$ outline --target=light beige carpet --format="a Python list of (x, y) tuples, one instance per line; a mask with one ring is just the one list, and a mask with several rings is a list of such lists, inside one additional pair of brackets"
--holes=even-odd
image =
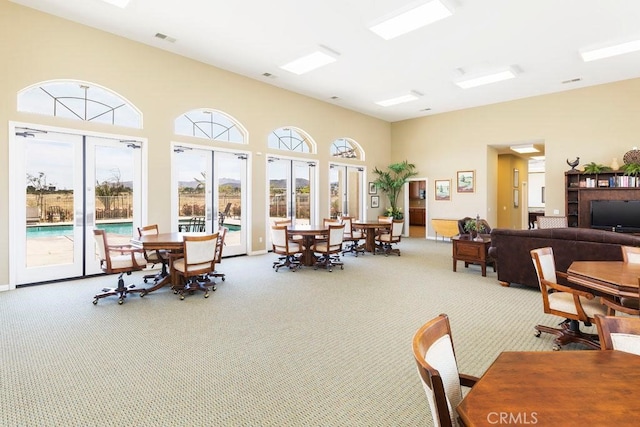
[(431, 418), (411, 353), (411, 338), (420, 325), (441, 312), (451, 317), (455, 345), (461, 371), (480, 376), (502, 350), (551, 350), (552, 336), (533, 337), (533, 326), (538, 323), (553, 325), (562, 319), (542, 314), (540, 294), (533, 289), (499, 287), (492, 269), (484, 279), (477, 266), (452, 272), (451, 243), (412, 238), (401, 241), (402, 256), (344, 256), (345, 270), (324, 271), (307, 268), (294, 273), (284, 269), (277, 273), (270, 268), (275, 255), (228, 258), (219, 267), (228, 277), (207, 300), (198, 293), (181, 301), (170, 291), (164, 289), (141, 298), (134, 294), (120, 307), (114, 297), (92, 305), (92, 296), (104, 286), (116, 283), (113, 276), (28, 287), (0, 294), (0, 426), (408, 426), (431, 425)]

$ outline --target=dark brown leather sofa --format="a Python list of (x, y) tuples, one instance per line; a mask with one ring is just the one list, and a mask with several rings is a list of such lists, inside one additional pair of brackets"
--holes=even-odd
[(530, 250), (537, 248), (549, 246), (553, 248), (557, 271), (565, 272), (573, 261), (580, 260), (622, 260), (621, 245), (640, 246), (640, 236), (606, 231), (581, 228), (567, 228), (518, 230), (494, 228), (491, 232), (491, 245), (489, 249), (489, 255), (497, 261), (497, 271), (498, 281), (504, 286), (508, 286), (513, 283), (538, 288), (537, 276), (531, 259)]

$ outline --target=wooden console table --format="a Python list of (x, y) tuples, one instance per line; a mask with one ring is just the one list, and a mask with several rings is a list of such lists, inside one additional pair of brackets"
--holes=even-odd
[(467, 235), (461, 235), (452, 238), (453, 246), (453, 271), (456, 272), (458, 261), (463, 261), (466, 268), (470, 264), (480, 264), (482, 271), (482, 276), (486, 278), (486, 268), (488, 264), (493, 266), (494, 273), (496, 269), (495, 260), (488, 255), (488, 250), (491, 243), (491, 238), (488, 236), (482, 236), (482, 240), (474, 240)]

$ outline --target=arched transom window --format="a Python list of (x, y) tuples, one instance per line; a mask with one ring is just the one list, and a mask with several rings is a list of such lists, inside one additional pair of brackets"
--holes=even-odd
[(116, 93), (91, 83), (76, 81), (48, 81), (31, 86), (19, 92), (17, 105), (18, 111), (72, 119), (76, 120), (96, 122), (134, 128), (142, 128), (142, 116), (139, 110), (132, 104)]
[(242, 143), (246, 143), (246, 131), (242, 125), (230, 116), (217, 110), (197, 109), (185, 113), (176, 118), (174, 125), (174, 131), (176, 134), (196, 137), (225, 142)]
[(349, 138), (339, 138), (334, 141), (331, 146), (331, 155), (336, 158), (346, 158), (364, 160), (364, 153), (357, 142)]
[(301, 153), (315, 153), (315, 144), (307, 134), (301, 130), (291, 127), (283, 127), (274, 131), (269, 135), (268, 142), (268, 147), (270, 148)]

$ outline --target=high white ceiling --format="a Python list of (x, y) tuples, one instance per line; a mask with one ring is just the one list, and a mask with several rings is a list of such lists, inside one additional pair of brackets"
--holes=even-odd
[[(579, 55), (580, 49), (640, 38), (640, 0), (453, 0), (457, 10), (453, 16), (387, 42), (369, 30), (370, 24), (399, 8), (415, 2), (411, 0), (269, 0), (132, 0), (125, 10), (97, 0), (10, 0), (17, 3), (191, 58), (282, 88), (392, 122), (401, 120), (633, 78), (640, 77), (640, 52), (584, 63)], [(340, 53), (338, 61), (301, 76), (282, 70), (279, 66), (315, 49), (320, 44)], [(452, 83), (464, 73), (475, 74), (509, 66), (521, 72), (515, 79), (466, 90), (461, 89)], [(412, 90), (425, 94), (416, 101), (390, 107), (378, 107), (374, 102), (406, 94)], [(173, 43), (154, 37), (158, 32), (177, 40)], [(574, 79), (582, 79), (572, 83), (562, 83)]]

